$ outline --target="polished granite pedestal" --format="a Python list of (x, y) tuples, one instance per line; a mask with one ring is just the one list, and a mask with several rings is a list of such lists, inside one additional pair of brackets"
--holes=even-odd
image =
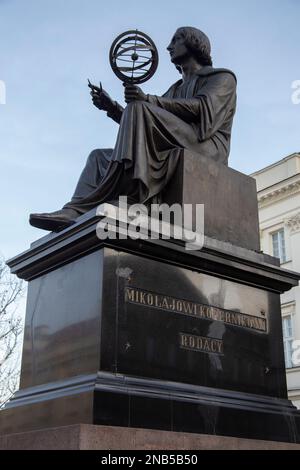
[(280, 309), (280, 294), (298, 284), (299, 275), (279, 268), (278, 260), (266, 255), (207, 237), (201, 251), (187, 251), (181, 240), (98, 240), (95, 229), (100, 218), (92, 211), (80, 217), (75, 225), (57, 234), (51, 234), (33, 243), (29, 250), (9, 261), (12, 272), (29, 281), (20, 390), (0, 413), (0, 433), (7, 435), (26, 431), (78, 424), (127, 427), (300, 443), (300, 414), (287, 398)]
[(12, 272), (29, 282), (20, 389), (0, 414), (0, 433), (7, 435), (40, 429), (82, 424), (157, 430), (300, 443), (300, 414), (287, 398), (281, 323), (280, 294), (297, 285), (300, 275), (281, 269), (278, 260), (259, 252), (259, 238), (256, 187), (253, 179), (236, 171), (185, 150), (175, 174), (162, 196), (167, 204), (203, 204), (205, 244), (199, 251), (188, 251), (184, 240), (164, 239), (158, 233), (156, 239), (130, 239), (118, 236), (127, 228), (128, 222), (118, 215), (115, 219), (111, 212), (110, 237), (104, 240), (97, 238), (96, 228), (101, 218), (94, 210), (80, 217), (75, 225), (59, 233), (47, 235), (31, 245), (30, 249), (8, 262)]

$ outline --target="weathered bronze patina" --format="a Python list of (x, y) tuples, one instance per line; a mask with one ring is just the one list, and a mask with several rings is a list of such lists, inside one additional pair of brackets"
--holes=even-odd
[(170, 54), (171, 60), (182, 75), (182, 79), (173, 84), (163, 96), (147, 95), (135, 84), (125, 84), (125, 100), (127, 104), (125, 108), (111, 99), (107, 92), (101, 88), (93, 87), (91, 93), (94, 105), (98, 108), (107, 112), (108, 116), (120, 124), (115, 149), (95, 149), (89, 156), (87, 163), (80, 177), (72, 199), (59, 211), (48, 214), (31, 214), (30, 223), (36, 227), (56, 231), (74, 223), (77, 217), (101, 203), (114, 200), (121, 195), (126, 195), (136, 202), (146, 203), (158, 198), (171, 180), (184, 149), (194, 151), (200, 155), (227, 165), (230, 147), (231, 129), (236, 106), (236, 78), (230, 70), (213, 68), (212, 63), (210, 42), (206, 35), (196, 28), (182, 27), (177, 30), (167, 48)]

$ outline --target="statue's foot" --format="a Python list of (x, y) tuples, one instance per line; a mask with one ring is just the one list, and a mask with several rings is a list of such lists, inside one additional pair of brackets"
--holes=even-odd
[(61, 210), (50, 213), (44, 213), (30, 214), (29, 222), (33, 226), (41, 229), (46, 230), (57, 232), (67, 227), (68, 227), (76, 222), (76, 218), (79, 216), (78, 212), (72, 209), (65, 208)]

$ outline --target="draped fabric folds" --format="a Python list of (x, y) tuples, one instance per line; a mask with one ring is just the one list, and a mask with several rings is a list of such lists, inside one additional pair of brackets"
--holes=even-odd
[(175, 171), (182, 149), (188, 149), (224, 164), (228, 163), (232, 122), (236, 106), (236, 79), (232, 72), (224, 69), (214, 69), (208, 65), (186, 82), (179, 80), (161, 97), (149, 94), (147, 101), (136, 101), (127, 105), (122, 114), (115, 149), (94, 150), (90, 155), (80, 178), (72, 199), (66, 206), (83, 213), (101, 203), (116, 199), (120, 195), (127, 195), (137, 201), (143, 203), (158, 195), (167, 185)]

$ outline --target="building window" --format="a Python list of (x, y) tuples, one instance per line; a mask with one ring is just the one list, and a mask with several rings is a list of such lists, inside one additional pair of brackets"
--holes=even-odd
[(288, 315), (283, 317), (282, 321), (283, 333), (283, 340), (284, 346), (285, 362), (286, 368), (291, 368), (293, 367), (292, 358), (293, 351), (292, 347), (293, 339), (294, 341), (293, 334), (292, 319), (291, 315)]
[(284, 229), (280, 229), (280, 230), (272, 234), (273, 255), (278, 258), (279, 258), (281, 263), (287, 262), (286, 261), (286, 255), (285, 242)]

